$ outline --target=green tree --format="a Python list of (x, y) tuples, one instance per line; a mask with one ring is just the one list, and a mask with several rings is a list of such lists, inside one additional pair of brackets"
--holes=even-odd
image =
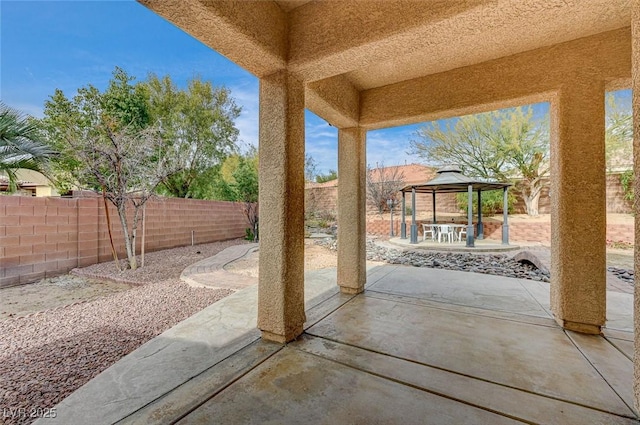
[[(633, 136), (632, 123), (633, 119), (632, 112), (628, 109), (620, 107), (617, 103), (614, 95), (611, 93), (607, 95), (606, 101), (605, 154), (607, 170), (614, 171), (617, 169), (630, 167), (630, 158), (633, 158)], [(624, 198), (632, 202), (634, 198), (634, 185), (635, 175), (633, 169), (628, 169), (620, 174), (620, 179), (624, 192)]]
[(616, 104), (615, 96), (611, 93), (607, 95), (606, 102), (605, 152), (607, 170), (612, 171), (620, 166), (620, 162), (628, 164), (633, 155), (632, 113)]
[(258, 241), (258, 195), (259, 191), (258, 178), (258, 157), (257, 150), (252, 149), (245, 155), (233, 155), (227, 158), (224, 163), (215, 184), (216, 188), (216, 198), (218, 199), (243, 203), (243, 211), (250, 226), (250, 234), (253, 240)]
[(435, 165), (443, 165), (454, 164), (459, 166), (465, 174), (474, 177), (504, 181), (515, 180), (526, 205), (528, 215), (538, 215), (538, 203), (541, 192), (547, 183), (549, 171), (549, 140), (547, 120), (540, 122), (533, 122), (533, 108), (518, 108), (510, 109), (460, 117), (453, 126), (451, 121), (447, 122), (445, 129), (441, 129), (438, 123), (420, 128), (416, 134), (417, 139), (411, 141), (411, 151)]
[[(123, 234), (130, 269), (137, 269), (136, 251), (136, 238), (141, 209), (162, 181), (181, 169), (176, 152), (166, 151), (164, 141), (157, 130), (149, 124), (149, 113), (144, 92), (132, 84), (133, 78), (117, 67), (106, 90), (102, 92), (92, 85), (78, 89), (77, 95), (69, 100), (60, 89), (46, 102), (42, 124), (49, 143), (60, 151), (60, 156), (56, 159), (57, 169), (63, 178), (71, 177), (79, 187), (91, 189), (102, 193), (103, 197), (114, 205), (117, 211)], [(127, 213), (133, 208), (132, 217)]]
[(322, 183), (335, 180), (339, 177), (338, 176), (337, 171), (335, 170), (330, 169), (328, 173), (324, 174), (317, 174), (315, 179), (317, 183)]
[(146, 82), (141, 84), (148, 98), (151, 121), (158, 127), (165, 142), (165, 150), (182, 159), (181, 171), (167, 177), (162, 183), (162, 192), (172, 196), (185, 198), (208, 197), (211, 192), (212, 175), (218, 172), (218, 167), (227, 156), (237, 150), (238, 130), (235, 126), (234, 120), (239, 116), (241, 109), (236, 104), (227, 88), (214, 86), (209, 82), (205, 82), (198, 78), (189, 81), (186, 90), (179, 90), (168, 75), (160, 79), (154, 74), (150, 74)]
[(17, 187), (17, 180), (16, 171), (20, 169), (26, 169), (43, 172), (47, 162), (54, 155), (55, 151), (42, 142), (36, 121), (0, 102), (0, 173), (6, 175), (9, 179), (9, 191), (15, 191)]

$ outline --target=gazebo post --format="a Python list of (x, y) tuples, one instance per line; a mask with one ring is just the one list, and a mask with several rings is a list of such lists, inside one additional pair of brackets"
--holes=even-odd
[(508, 214), (508, 186), (505, 186), (503, 190), (503, 215), (502, 238), (502, 245), (509, 245), (509, 237)]
[(433, 191), (432, 192), (432, 198), (433, 216), (433, 224), (436, 224), (436, 194), (435, 190)]
[(416, 244), (418, 239), (417, 235), (416, 210), (416, 194), (415, 187), (412, 187), (412, 222), (410, 232), (410, 243), (412, 244)]
[(473, 220), (472, 205), (473, 185), (468, 185), (468, 222), (466, 236), (466, 247), (474, 247), (474, 231), (472, 221)]
[(405, 193), (406, 192), (402, 191), (402, 199), (401, 226), (401, 239), (406, 239), (406, 204)]
[(477, 234), (477, 239), (482, 240), (483, 238), (483, 233), (482, 212), (482, 205), (481, 194), (481, 190), (478, 190), (478, 213)]

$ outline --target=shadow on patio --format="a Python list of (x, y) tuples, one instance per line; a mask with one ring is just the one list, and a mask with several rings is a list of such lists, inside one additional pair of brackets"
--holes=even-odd
[(335, 268), (306, 274), (307, 320), (305, 333), (293, 343), (282, 345), (260, 341), (256, 324), (257, 287), (249, 287), (211, 306), (134, 351), (58, 405), (58, 419), (40, 423), (158, 423), (332, 423), (498, 424), (507, 423), (583, 424), (636, 424), (632, 388), (633, 370), (632, 295), (615, 293), (609, 309), (610, 322), (604, 337), (584, 335), (562, 330), (550, 316), (548, 283), (450, 271), (387, 265), (369, 269), (367, 291), (355, 296), (340, 294), (335, 283)]

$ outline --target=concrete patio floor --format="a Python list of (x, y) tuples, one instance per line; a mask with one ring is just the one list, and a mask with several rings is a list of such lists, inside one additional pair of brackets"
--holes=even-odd
[(604, 338), (563, 331), (552, 319), (549, 310), (549, 289), (547, 283), (452, 271), (386, 265), (369, 268), (367, 292), (353, 297), (338, 293), (333, 268), (306, 274), (307, 314), (306, 332), (296, 341), (285, 346), (261, 341), (255, 328), (257, 289), (254, 285), (214, 304), (136, 350), (57, 405), (58, 418), (37, 423), (200, 424), (236, 423), (261, 424), (305, 423), (428, 424), (639, 424), (632, 409), (633, 345), (632, 295), (608, 292), (609, 321)]

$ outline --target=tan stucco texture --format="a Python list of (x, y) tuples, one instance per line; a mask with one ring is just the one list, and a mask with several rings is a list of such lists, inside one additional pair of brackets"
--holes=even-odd
[(340, 176), (340, 183), (338, 187), (338, 216), (339, 220), (338, 233), (338, 260), (337, 281), (342, 292), (352, 294), (363, 292), (366, 280), (366, 133), (362, 128), (339, 129), (338, 142), (338, 172)]
[(260, 86), (259, 171), (260, 239), (258, 325), (265, 338), (281, 342), (289, 341), (301, 333), (305, 321), (304, 300), (304, 86), (300, 81), (283, 71), (261, 79)]
[(551, 139), (551, 172), (554, 177), (551, 181), (551, 211), (553, 223), (551, 227), (551, 305), (556, 321), (568, 329), (597, 334), (605, 321), (606, 297), (606, 222), (604, 140), (604, 82), (590, 80), (574, 74), (573, 81), (560, 91), (551, 104), (551, 125), (553, 129)]

